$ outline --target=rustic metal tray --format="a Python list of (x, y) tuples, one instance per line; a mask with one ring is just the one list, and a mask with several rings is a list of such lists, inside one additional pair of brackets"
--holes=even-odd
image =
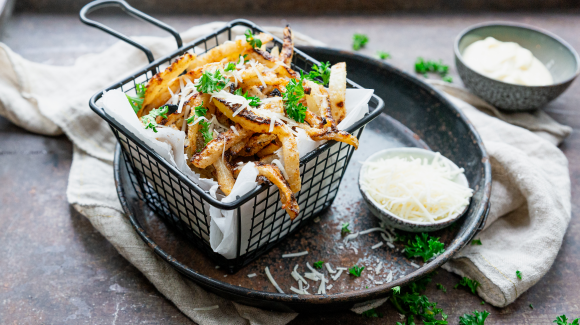
[[(489, 199), (491, 188), (491, 170), (488, 157), (478, 134), (463, 114), (431, 87), (416, 78), (386, 64), (360, 55), (328, 49), (306, 47), (301, 50), (320, 61), (347, 62), (349, 78), (367, 88), (375, 89), (376, 94), (385, 100), (385, 113), (369, 123), (349, 166), (346, 171), (336, 199), (330, 208), (321, 214), (319, 222), (313, 222), (292, 235), (235, 274), (216, 268), (209, 258), (170, 228), (140, 201), (130, 184), (133, 171), (127, 170), (118, 146), (115, 158), (115, 176), (119, 197), (124, 209), (138, 233), (161, 257), (180, 272), (208, 290), (240, 303), (273, 310), (307, 312), (317, 312), (352, 308), (357, 303), (388, 296), (392, 287), (407, 284), (437, 269), (469, 242), (485, 222), (489, 209)], [(408, 260), (401, 251), (402, 244), (397, 243), (394, 250), (386, 246), (373, 250), (369, 247), (381, 240), (377, 233), (358, 237), (358, 252), (339, 248), (343, 245), (340, 229), (341, 222), (349, 222), (354, 231), (377, 227), (378, 221), (365, 206), (357, 186), (357, 176), (360, 166), (359, 162), (378, 150), (394, 147), (421, 147), (439, 151), (465, 170), (470, 185), (475, 191), (468, 211), (454, 226), (432, 233), (446, 244), (446, 252), (428, 263), (414, 259)], [(354, 264), (367, 267), (359, 279), (343, 274), (326, 295), (302, 296), (290, 293), (290, 286), (297, 286), (288, 271), (297, 264), (302, 274), (305, 270), (305, 263), (320, 260), (328, 261), (334, 266), (350, 267)], [(267, 265), (285, 294), (277, 293), (264, 274)], [(367, 275), (372, 275), (375, 280), (384, 281), (389, 271), (395, 271), (393, 282), (377, 285)], [(308, 256), (282, 259), (281, 254), (309, 250)], [(379, 260), (384, 263), (382, 274), (376, 275), (373, 270)], [(412, 266), (412, 262), (421, 265), (419, 269)], [(252, 273), (259, 274), (253, 278), (246, 277)]]

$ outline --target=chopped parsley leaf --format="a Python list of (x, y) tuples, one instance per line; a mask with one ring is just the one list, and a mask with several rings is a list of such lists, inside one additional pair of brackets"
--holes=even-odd
[(361, 276), (361, 272), (366, 268), (364, 267), (360, 267), (356, 265), (355, 265), (349, 269), (349, 273), (352, 275), (356, 277), (360, 277)]
[(234, 91), (234, 95), (236, 95), (241, 96), (250, 101), (249, 105), (255, 107), (259, 106), (261, 103), (261, 101), (259, 97), (255, 96), (248, 96), (247, 92), (244, 94), (242, 94), (242, 90), (243, 89), (239, 88)]
[(529, 304), (529, 306), (531, 309), (535, 309), (534, 308), (532, 304)]
[(194, 107), (194, 110), (195, 114), (187, 119), (187, 123), (190, 124), (194, 122), (196, 118), (198, 118), (206, 115), (207, 111), (207, 110), (204, 106), (202, 101), (201, 105), (196, 107)]
[(448, 291), (446, 289), (442, 284), (438, 283), (436, 285), (437, 288), (445, 293)]
[(393, 292), (397, 294), (400, 294), (400, 290), (401, 290), (400, 286), (396, 286), (392, 288)]
[(443, 76), (442, 79), (442, 80), (446, 82), (451, 83), (453, 82), (453, 78), (451, 76), (445, 75), (447, 76)]
[[(331, 71), (330, 70), (330, 62), (326, 62), (325, 64), (324, 62), (319, 65), (315, 65), (311, 68), (314, 69), (308, 73), (310, 74), (305, 75), (304, 78), (308, 80), (310, 80), (316, 83), (324, 85), (328, 85)], [(315, 78), (321, 78), (323, 82), (321, 82)]]
[(407, 241), (407, 245), (405, 245), (405, 252), (408, 258), (415, 257), (422, 257), (424, 262), (427, 262), (428, 260), (445, 252), (444, 244), (440, 242), (438, 237), (430, 237), (427, 233), (423, 233), (420, 235), (416, 235), (414, 241), (410, 239)]
[(126, 94), (126, 96), (130, 104), (136, 113), (137, 113), (142, 109), (142, 105), (144, 100), (145, 93), (147, 89), (147, 87), (143, 84), (140, 83), (135, 85), (135, 91), (137, 96), (136, 97), (130, 96)]
[(459, 286), (469, 287), (469, 288), (473, 294), (476, 294), (476, 290), (477, 288), (480, 284), (478, 281), (470, 279), (466, 277), (463, 277), (461, 280), (454, 288), (456, 288)]
[(519, 280), (522, 280), (522, 275), (521, 271), (517, 270), (516, 272), (516, 276), (517, 276)]
[(213, 74), (209, 71), (205, 71), (202, 75), (199, 82), (196, 86), (198, 92), (209, 94), (217, 92), (221, 90), (225, 87), (227, 83), (227, 79), (222, 75), (220, 69), (215, 70)]
[(428, 73), (434, 73), (439, 74), (443, 81), (452, 83), (452, 77), (448, 76), (449, 66), (442, 63), (442, 60), (436, 61), (429, 60), (425, 61), (422, 57), (418, 57), (415, 63), (415, 72), (423, 74), (426, 78)]
[(481, 305), (485, 305), (485, 301), (481, 301)]
[(383, 314), (381, 313), (376, 313), (378, 312), (374, 309), (376, 308), (373, 308), (363, 312), (362, 314), (364, 317), (373, 318), (382, 318), (383, 316)]
[(228, 72), (236, 70), (236, 63), (232, 62), (229, 62), (225, 68), (224, 71)]
[(289, 83), (286, 86), (286, 92), (283, 93), (282, 98), (284, 102), (286, 110), (287, 116), (298, 122), (302, 123), (304, 122), (305, 114), (307, 107), (300, 103), (299, 102), (305, 95), (303, 86), (302, 81), (305, 76), (301, 76), (301, 80), (291, 79)]
[(357, 33), (353, 35), (353, 40), (352, 49), (356, 51), (360, 50), (362, 48), (367, 44), (369, 40), (368, 36), (364, 34)]
[(341, 230), (341, 234), (351, 233), (350, 229), (347, 227), (349, 227), (349, 223), (343, 223), (341, 227), (342, 227)]
[(484, 325), (485, 321), (487, 317), (490, 313), (486, 311), (479, 312), (477, 310), (473, 312), (473, 315), (469, 314), (465, 314), (459, 318), (459, 324), (462, 325)]
[[(402, 295), (400, 287), (393, 288), (393, 298), (390, 300), (400, 313), (407, 315), (406, 322), (396, 324), (407, 325), (415, 325), (415, 318), (422, 320), (424, 324), (437, 325), (443, 325), (448, 324), (447, 316), (442, 309), (436, 307), (437, 303), (435, 302), (430, 302), (426, 296), (421, 294), (419, 290), (425, 289), (424, 285), (409, 285), (410, 292), (403, 293)], [(441, 313), (441, 318), (440, 320), (436, 318)], [(430, 281), (430, 275), (427, 280)]]
[(141, 117), (141, 120), (145, 126), (145, 129), (151, 129), (156, 133), (158, 132), (156, 128), (157, 124), (156, 119), (159, 116), (166, 119), (169, 109), (166, 105), (156, 109), (152, 109), (147, 115)]
[(579, 320), (578, 318), (572, 321), (572, 323), (568, 323), (568, 320), (566, 315), (562, 315), (558, 317), (552, 322), (555, 323), (558, 325), (577, 325), (579, 324)]
[(482, 243), (480, 239), (474, 239), (476, 240), (472, 240), (471, 245), (482, 245)]
[(245, 32), (246, 40), (253, 48), (261, 48), (262, 46), (262, 41), (259, 39), (255, 38), (255, 37), (250, 29), (249, 29)]
[(377, 51), (377, 55), (379, 59), (383, 60), (387, 59), (392, 57), (391, 56), (388, 52), (382, 51)]
[(202, 120), (198, 123), (201, 125), (201, 130), (200, 130), (204, 139), (204, 146), (208, 144), (213, 138), (213, 133), (209, 128), (210, 124), (211, 123), (206, 120)]
[(320, 269), (322, 268), (324, 262), (321, 260), (322, 261), (318, 261), (314, 263), (313, 264), (314, 267)]

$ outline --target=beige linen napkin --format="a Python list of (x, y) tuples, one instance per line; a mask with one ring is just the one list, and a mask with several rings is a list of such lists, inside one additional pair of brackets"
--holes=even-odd
[[(115, 141), (109, 126), (89, 109), (88, 100), (94, 93), (147, 63), (145, 56), (138, 50), (120, 41), (102, 53), (81, 56), (72, 67), (55, 67), (26, 61), (0, 42), (0, 114), (29, 131), (50, 135), (65, 133), (75, 145), (67, 193), (69, 203), (86, 216), (95, 227), (175, 305), (190, 318), (199, 324), (285, 324), (294, 318), (297, 314), (270, 312), (237, 304), (209, 293), (179, 274), (156, 256), (150, 248), (142, 242), (122, 213), (114, 185), (112, 164)], [(479, 235), (485, 245), (468, 247), (444, 267), (448, 270), (477, 279), (482, 285), (478, 291), (485, 300), (496, 306), (505, 306), (538, 281), (548, 270), (557, 254), (570, 217), (570, 184), (566, 159), (554, 144), (559, 143), (571, 131), (543, 115), (526, 114), (492, 117), (457, 99), (450, 97), (456, 105), (460, 106), (479, 131), (490, 154), (494, 181), (492, 192), (492, 209), (486, 230)], [(134, 37), (138, 41), (152, 49), (154, 56), (159, 57), (176, 48), (172, 38)], [(194, 27), (182, 34), (185, 43), (223, 26), (222, 21)], [(295, 32), (296, 44), (320, 45), (324, 44)], [(221, 308), (210, 311), (199, 311), (195, 308), (217, 305)], [(524, 280), (517, 280), (515, 270), (523, 271)], [(280, 36), (281, 28), (265, 28)], [(468, 94), (463, 91), (463, 99), (469, 101)], [(364, 308), (357, 308), (356, 312), (362, 312)], [(495, 114), (493, 109), (482, 107)]]

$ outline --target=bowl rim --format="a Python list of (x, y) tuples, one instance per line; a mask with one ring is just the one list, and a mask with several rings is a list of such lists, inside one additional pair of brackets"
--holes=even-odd
[[(541, 28), (522, 23), (502, 21), (490, 21), (469, 26), (461, 31), (456, 37), (454, 43), (454, 50), (455, 58), (471, 71), (484, 78), (490, 80), (509, 86), (534, 89), (547, 88), (560, 86), (568, 83), (577, 78), (580, 73), (580, 56), (574, 48), (562, 38), (548, 31)], [(474, 30), (486, 27), (491, 27), (494, 26), (513, 28), (527, 29), (542, 34), (551, 38), (558, 42), (568, 50), (573, 56), (576, 62), (576, 71), (572, 76), (558, 83), (554, 83), (549, 85), (537, 86), (529, 86), (510, 83), (490, 78), (476, 71), (464, 62), (462, 55), (459, 50), (459, 42), (468, 34), (474, 31)]]
[[(436, 153), (437, 152), (423, 148), (411, 147), (402, 147), (400, 148), (390, 148), (381, 150), (371, 155), (363, 162), (360, 170), (359, 171), (359, 176), (357, 181), (359, 189), (365, 201), (370, 202), (374, 207), (390, 217), (394, 218), (409, 226), (413, 226), (420, 227), (424, 230), (425, 227), (432, 227), (455, 222), (465, 214), (471, 204), (471, 197), (469, 202), (462, 211), (453, 217), (435, 221), (433, 222), (421, 222), (404, 219), (385, 209), (379, 206), (377, 202), (362, 188), (361, 180), (364, 169), (363, 168), (366, 162), (373, 160), (388, 152), (400, 150), (405, 151), (416, 151)], [(450, 159), (441, 154), (439, 155), (445, 160), (452, 163), (456, 168), (461, 168)], [(469, 188), (469, 181), (464, 174), (463, 177)]]

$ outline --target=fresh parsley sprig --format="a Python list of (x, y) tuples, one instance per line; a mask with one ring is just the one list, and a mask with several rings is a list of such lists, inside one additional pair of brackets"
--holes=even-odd
[(213, 73), (206, 71), (203, 73), (198, 84), (196, 86), (197, 91), (201, 93), (211, 94), (217, 92), (221, 90), (226, 86), (227, 82), (226, 76), (225, 78), (219, 69), (216, 69)]
[(234, 91), (234, 95), (242, 96), (246, 99), (250, 101), (249, 105), (255, 107), (259, 106), (261, 103), (261, 101), (259, 97), (255, 96), (248, 96), (248, 93), (242, 94), (242, 90), (243, 89), (239, 88)]
[(463, 277), (459, 283), (454, 286), (455, 290), (456, 289), (460, 286), (468, 287), (474, 295), (475, 293), (476, 295), (476, 291), (477, 287), (481, 284), (478, 281), (470, 279), (466, 277)]
[(303, 124), (307, 107), (299, 102), (305, 95), (302, 81), (304, 77), (302, 75), (300, 80), (292, 79), (290, 81), (286, 86), (286, 92), (283, 93), (282, 98), (285, 105), (286, 112), (289, 117), (298, 122)]
[[(199, 122), (199, 124), (201, 127), (200, 131), (204, 140), (204, 146), (213, 139), (213, 132), (209, 130), (211, 123), (204, 119)], [(195, 115), (191, 116), (186, 120), (188, 124), (192, 123), (198, 118), (205, 116), (207, 112), (207, 108), (205, 108), (202, 101), (201, 105), (194, 108)]]
[[(312, 67), (312, 71), (308, 72), (310, 73), (304, 76), (305, 79), (310, 80), (316, 83), (326, 86), (328, 85), (331, 71), (330, 68), (330, 62), (324, 62), (319, 65), (315, 65)], [(321, 82), (316, 78), (321, 78), (323, 82)]]
[(136, 84), (135, 87), (136, 97), (127, 95), (126, 93), (126, 96), (130, 104), (136, 113), (137, 113), (142, 109), (142, 105), (144, 101), (145, 91), (146, 93), (147, 87), (143, 84)]
[[(421, 233), (421, 235), (416, 235), (414, 240), (411, 239), (407, 240), (407, 244), (405, 246), (405, 252), (408, 258), (415, 257), (422, 257), (424, 262), (427, 262), (428, 260), (445, 252), (444, 244), (440, 242), (438, 237), (432, 237), (425, 233)], [(401, 236), (397, 239), (405, 239), (405, 236)]]
[(204, 107), (203, 102), (203, 100), (200, 106), (194, 107), (194, 112), (195, 114), (187, 119), (187, 123), (189, 124), (192, 123), (198, 118), (206, 115), (207, 111), (208, 110)]
[[(403, 294), (401, 292), (401, 288), (397, 286), (393, 288), (393, 295), (391, 301), (400, 313), (407, 315), (406, 325), (415, 325), (415, 318), (422, 320), (424, 324), (437, 325), (443, 325), (448, 324), (447, 317), (448, 317), (441, 308), (437, 308), (437, 302), (430, 302), (428, 298), (420, 293), (419, 288), (425, 288), (421, 285), (417, 285), (413, 287), (409, 286), (410, 291)], [(397, 325), (405, 325), (405, 324), (397, 321)], [(436, 319), (440, 313), (441, 315), (441, 319)]]
[(349, 223), (343, 223), (341, 226), (341, 234), (351, 233), (350, 229), (347, 227), (349, 227)]
[(516, 271), (516, 275), (520, 281), (521, 279), (522, 281), (522, 272), (518, 270)]
[(382, 51), (377, 51), (377, 57), (382, 60), (385, 60), (391, 58), (391, 56), (388, 52)]
[(323, 265), (324, 261), (320, 260), (321, 261), (318, 261), (314, 263), (313, 264), (314, 268), (321, 269)]
[(364, 47), (368, 43), (369, 39), (367, 35), (358, 33), (357, 33), (353, 35), (353, 42), (352, 46), (353, 50), (357, 51)]
[(453, 81), (451, 76), (448, 75), (449, 67), (450, 66), (442, 64), (442, 60), (436, 61), (429, 60), (425, 61), (422, 57), (418, 57), (415, 63), (415, 72), (423, 74), (427, 79), (428, 73), (435, 73), (440, 75), (443, 81), (451, 83)]
[(156, 109), (152, 109), (147, 115), (141, 117), (141, 122), (145, 125), (145, 129), (151, 129), (156, 133), (158, 132), (156, 128), (158, 124), (157, 125), (156, 119), (159, 115), (160, 116), (166, 119), (169, 111), (169, 107), (167, 106), (163, 106), (161, 107)]
[(383, 314), (382, 313), (378, 313), (375, 309), (376, 308), (373, 308), (363, 312), (362, 314), (364, 317), (373, 318), (382, 318), (383, 316)]
[(474, 239), (473, 241), (472, 239), (471, 245), (482, 245), (482, 243), (480, 239)]
[(467, 314), (465, 314), (459, 318), (459, 324), (462, 325), (484, 325), (485, 321), (487, 317), (490, 313), (486, 311), (478, 312), (480, 311), (474, 310), (473, 315)]
[(253, 48), (261, 48), (262, 46), (262, 41), (259, 39), (255, 38), (255, 37), (250, 29), (249, 29), (245, 32), (246, 40)]
[(225, 72), (228, 72), (236, 70), (236, 63), (232, 62), (229, 62), (225, 68), (224, 69)]
[(365, 268), (364, 266), (362, 267), (360, 267), (356, 265), (355, 265), (349, 269), (349, 273), (354, 276), (356, 277), (360, 277), (362, 272)]
[(437, 288), (445, 293), (447, 292), (447, 290), (441, 283), (437, 283), (436, 286)]
[(555, 323), (558, 325), (579, 325), (579, 318), (577, 318), (570, 323), (568, 323), (568, 319), (566, 315), (562, 315), (558, 317), (552, 322)]

